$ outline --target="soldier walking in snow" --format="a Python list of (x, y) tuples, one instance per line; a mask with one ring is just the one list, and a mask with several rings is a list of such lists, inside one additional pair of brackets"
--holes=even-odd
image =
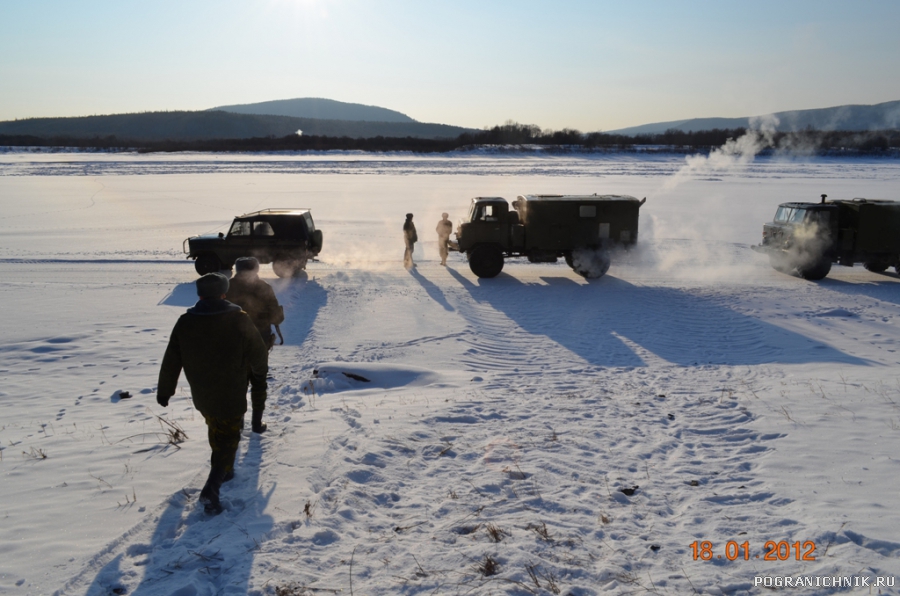
[(441, 265), (446, 266), (446, 262), (449, 252), (448, 246), (450, 241), (449, 239), (452, 232), (452, 222), (449, 221), (447, 213), (442, 213), (442, 218), (437, 225), (436, 230), (438, 237), (438, 246), (441, 259)]
[(221, 484), (234, 477), (234, 464), (247, 405), (247, 387), (251, 385), (252, 417), (252, 431), (260, 434), (266, 430), (262, 417), (267, 395), (266, 376), (266, 347), (250, 319), (240, 307), (225, 300), (229, 279), (220, 273), (210, 273), (196, 280), (199, 301), (179, 318), (173, 329), (162, 363), (158, 381), (157, 402), (165, 408), (175, 391), (182, 368), (190, 386), (194, 405), (203, 416), (208, 427), (208, 439), (212, 450), (210, 474), (199, 498), (208, 513), (217, 514), (223, 510), (219, 497)]
[(403, 226), (404, 240), (405, 244), (404, 265), (408, 270), (416, 266), (413, 261), (414, 246), (417, 241), (417, 235), (415, 226), (412, 220), (414, 215), (411, 212), (406, 215), (406, 220)]
[(283, 308), (279, 303), (270, 285), (258, 277), (259, 267), (259, 261), (253, 257), (241, 257), (235, 263), (235, 277), (231, 280), (226, 296), (226, 300), (239, 306), (246, 312), (257, 329), (268, 349), (271, 350), (275, 342), (275, 334), (271, 332), (273, 324), (280, 336), (279, 326), (284, 320)]

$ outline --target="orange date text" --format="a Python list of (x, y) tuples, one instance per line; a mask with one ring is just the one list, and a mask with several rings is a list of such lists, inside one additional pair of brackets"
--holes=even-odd
[(815, 553), (816, 547), (813, 541), (798, 542), (778, 541), (767, 541), (764, 545), (762, 552), (752, 552), (748, 541), (741, 542), (729, 541), (725, 543), (724, 548), (718, 547), (709, 541), (696, 541), (688, 545), (692, 548), (693, 559), (707, 561), (719, 559), (726, 559), (732, 561), (740, 559), (744, 560), (757, 559), (767, 561), (784, 561), (792, 559), (802, 561), (816, 561)]

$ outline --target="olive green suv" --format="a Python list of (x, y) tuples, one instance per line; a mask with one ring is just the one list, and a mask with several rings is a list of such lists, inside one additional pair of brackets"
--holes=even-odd
[(207, 234), (187, 238), (182, 245), (188, 259), (194, 259), (197, 273), (203, 275), (208, 273), (231, 269), (238, 258), (253, 256), (263, 264), (271, 263), (275, 274), (281, 277), (293, 277), (306, 268), (307, 261), (318, 255), (322, 247), (323, 238), (321, 230), (316, 229), (309, 209), (280, 208), (263, 210), (242, 215), (235, 218), (227, 233)]

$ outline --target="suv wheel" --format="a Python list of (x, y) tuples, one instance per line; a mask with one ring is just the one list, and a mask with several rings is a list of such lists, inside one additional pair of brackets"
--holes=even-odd
[(216, 256), (212, 254), (201, 254), (195, 261), (195, 269), (199, 275), (203, 275), (220, 271), (222, 268), (222, 264)]
[(299, 276), (305, 268), (307, 261), (306, 259), (291, 258), (291, 257), (282, 256), (272, 261), (272, 266), (273, 270), (276, 275), (281, 278), (287, 278)]
[(491, 278), (495, 277), (502, 271), (504, 263), (503, 255), (501, 250), (498, 246), (490, 244), (482, 244), (474, 247), (468, 254), (469, 265), (472, 272), (480, 278)]

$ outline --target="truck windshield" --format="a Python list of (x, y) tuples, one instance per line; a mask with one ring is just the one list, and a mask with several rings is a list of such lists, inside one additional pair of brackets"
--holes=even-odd
[(802, 223), (804, 220), (807, 212), (803, 209), (794, 209), (790, 217), (790, 223)]
[(790, 219), (793, 208), (782, 206), (778, 208), (775, 216), (774, 221), (778, 223), (787, 223)]

